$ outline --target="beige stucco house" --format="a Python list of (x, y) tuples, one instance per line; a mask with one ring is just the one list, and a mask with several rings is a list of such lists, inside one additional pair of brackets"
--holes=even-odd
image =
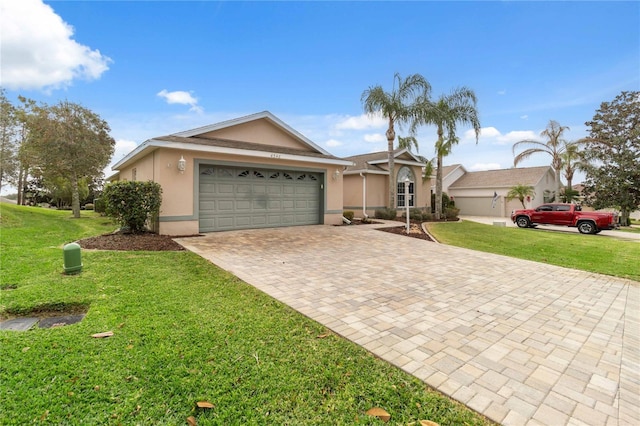
[(343, 206), (343, 169), (352, 165), (351, 161), (335, 157), (286, 124), (268, 111), (255, 114), (195, 129), (155, 138), (145, 141), (112, 167), (116, 172), (109, 180), (155, 181), (162, 186), (162, 202), (159, 220), (159, 233), (167, 235), (191, 235), (206, 232), (253, 228), (317, 224), (338, 224), (342, 222)]
[(506, 201), (507, 194), (512, 187), (519, 184), (533, 186), (536, 195), (525, 201), (525, 207), (534, 208), (548, 201), (556, 189), (555, 180), (555, 174), (553, 168), (549, 166), (542, 167), (517, 168), (472, 172), (465, 172), (452, 183), (448, 185), (447, 194), (454, 199), (456, 207), (460, 209), (460, 215), (508, 217), (512, 210), (522, 208), (521, 202), (517, 199)]
[[(374, 216), (375, 210), (386, 207), (388, 202), (389, 167), (388, 150), (374, 153), (352, 156), (344, 159), (354, 164), (345, 169), (343, 178), (344, 186), (344, 210), (353, 210), (357, 217)], [(394, 154), (394, 174), (392, 180), (396, 193), (395, 199), (399, 215), (405, 207), (405, 195), (404, 182), (408, 177), (409, 183), (409, 207), (424, 208), (430, 206), (430, 182), (423, 182), (422, 176), (424, 164), (407, 149), (395, 149)]]

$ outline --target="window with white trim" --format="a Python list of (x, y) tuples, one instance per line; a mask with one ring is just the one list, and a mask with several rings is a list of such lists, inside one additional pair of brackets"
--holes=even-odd
[(414, 207), (415, 201), (415, 182), (414, 175), (412, 171), (409, 167), (404, 166), (400, 168), (400, 169), (397, 175), (397, 195), (396, 193), (397, 206), (398, 208), (402, 207), (406, 207), (405, 202), (405, 180), (408, 178), (410, 182), (409, 185), (409, 194), (408, 207)]

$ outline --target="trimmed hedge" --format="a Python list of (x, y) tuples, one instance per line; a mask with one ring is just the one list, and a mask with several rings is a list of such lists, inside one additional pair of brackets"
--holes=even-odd
[(146, 182), (132, 181), (119, 181), (108, 184), (104, 189), (102, 197), (105, 201), (105, 213), (112, 218), (123, 227), (127, 228), (133, 233), (140, 233), (145, 232), (147, 225), (158, 219), (160, 209), (162, 188), (159, 184), (151, 181)]

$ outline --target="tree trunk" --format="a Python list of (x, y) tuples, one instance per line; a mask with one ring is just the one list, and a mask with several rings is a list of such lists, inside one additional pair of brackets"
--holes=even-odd
[(77, 174), (76, 176), (75, 172), (71, 178), (72, 196), (72, 210), (74, 218), (80, 218), (80, 202), (79, 198), (78, 179)]
[(17, 205), (23, 205), (24, 203), (24, 199), (23, 201), (24, 196), (23, 192), (24, 186), (23, 182), (24, 168), (20, 165), (19, 172), (17, 186)]
[(560, 202), (561, 200), (560, 195), (561, 183), (560, 176), (560, 172), (559, 170), (555, 170), (556, 188), (556, 190), (554, 200), (556, 202)]
[(389, 120), (389, 127), (386, 132), (386, 135), (388, 143), (388, 152), (389, 174), (389, 209), (396, 209), (395, 200), (395, 183), (394, 162), (393, 143), (395, 139), (394, 121), (391, 117)]
[(443, 146), (442, 146), (444, 142), (443, 137), (443, 130), (441, 126), (438, 126), (438, 140), (436, 148), (437, 154), (436, 186), (435, 203), (435, 216), (436, 220), (440, 220), (442, 216), (442, 200), (443, 170), (442, 172), (443, 164)]
[(436, 184), (435, 207), (435, 216), (436, 220), (440, 220), (442, 216), (442, 182), (443, 178), (442, 174), (443, 160), (441, 153), (438, 153), (437, 158)]

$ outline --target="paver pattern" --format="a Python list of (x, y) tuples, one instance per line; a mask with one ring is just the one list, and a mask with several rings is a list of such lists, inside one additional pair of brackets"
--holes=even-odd
[(288, 305), (493, 420), (506, 425), (640, 425), (640, 283), (632, 281), (473, 251), (377, 231), (377, 225), (344, 227), (314, 226), (226, 232), (176, 240), (182, 245)]

